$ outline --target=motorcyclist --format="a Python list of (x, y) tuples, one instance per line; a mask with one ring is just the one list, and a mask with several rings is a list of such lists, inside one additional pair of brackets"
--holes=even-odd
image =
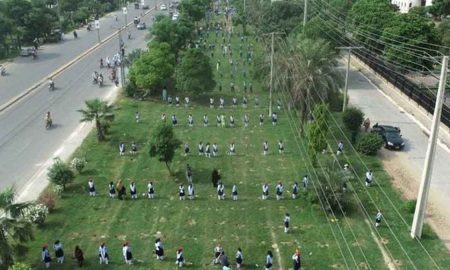
[(77, 32), (74, 30), (73, 33), (74, 38), (76, 39), (78, 36)]
[(36, 59), (37, 55), (37, 51), (36, 48), (32, 48), (32, 51), (31, 51), (33, 59)]
[(103, 68), (104, 65), (103, 60), (101, 57), (99, 63), (100, 61), (100, 68)]
[(99, 76), (97, 72), (98, 71), (94, 71), (92, 75), (92, 80), (95, 85), (98, 81), (98, 76)]
[(87, 27), (87, 31), (91, 31), (91, 23), (88, 23)]
[(100, 73), (98, 76), (98, 81), (100, 88), (103, 84), (103, 80), (104, 82), (103, 77), (103, 75)]
[(53, 79), (50, 77), (48, 83), (49, 88), (50, 90), (54, 90), (55, 86)]
[(363, 123), (364, 129), (366, 133), (370, 127), (370, 119), (368, 118), (366, 118)]
[(106, 57), (106, 63), (108, 69), (109, 67), (110, 69), (111, 65), (109, 57)]
[(0, 65), (0, 75), (4, 76), (5, 74), (6, 76), (6, 68), (2, 65)]
[(52, 123), (52, 120), (50, 112), (48, 111), (45, 116), (46, 127), (47, 129), (51, 127)]

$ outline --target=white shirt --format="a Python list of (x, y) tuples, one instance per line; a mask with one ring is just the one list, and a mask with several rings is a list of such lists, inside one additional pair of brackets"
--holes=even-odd
[(213, 150), (213, 152), (218, 152), (218, 148), (217, 144), (213, 144), (212, 146)]
[(193, 195), (194, 193), (194, 189), (193, 185), (189, 185), (188, 188), (188, 193), (189, 195)]
[(267, 192), (269, 190), (269, 186), (267, 185), (263, 185), (262, 190), (264, 191), (262, 192)]
[(230, 152), (234, 152), (235, 150), (235, 145), (234, 144), (230, 144)]
[(105, 258), (106, 256), (107, 250), (106, 246), (99, 246), (99, 254), (101, 258)]
[(366, 171), (366, 178), (370, 181), (374, 180), (373, 179), (373, 173), (368, 171), (367, 173)]
[(148, 185), (148, 191), (149, 193), (152, 188), (153, 190), (153, 186), (150, 182)]

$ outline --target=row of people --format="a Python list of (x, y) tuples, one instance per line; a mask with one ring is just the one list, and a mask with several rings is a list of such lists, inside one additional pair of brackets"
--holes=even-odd
[[(176, 107), (179, 107), (181, 103), (181, 100), (179, 96), (175, 96), (175, 98), (172, 98), (172, 96), (168, 96), (167, 99), (169, 106), (172, 106), (174, 103)], [(233, 97), (231, 102), (232, 106), (232, 107), (236, 107), (240, 104), (237, 97)], [(209, 99), (209, 104), (210, 108), (215, 108), (216, 104), (216, 100), (212, 97), (210, 98)], [(249, 102), (247, 97), (243, 95), (242, 100), (242, 105), (244, 108), (247, 107), (248, 103)], [(225, 106), (225, 99), (222, 97), (220, 97), (218, 107), (220, 108), (224, 108)], [(185, 97), (184, 100), (184, 106), (189, 108), (191, 100), (190, 97)], [(279, 98), (276, 103), (278, 110), (281, 110), (282, 106), (282, 102)], [(259, 106), (260, 102), (258, 97), (256, 96), (254, 99), (256, 107), (257, 106)], [(244, 87), (246, 88), (248, 83), (244, 83)], [(248, 87), (252, 87), (251, 83), (249, 83)], [(231, 82), (230, 87), (234, 86)]]
[[(227, 120), (224, 114), (218, 114), (216, 117), (216, 121), (217, 127), (227, 127)], [(228, 117), (228, 127), (236, 127), (236, 119), (233, 114)], [(272, 112), (271, 117), (271, 121), (274, 126), (278, 124), (278, 116), (277, 112)], [(250, 124), (250, 115), (246, 112), (243, 119), (244, 127), (248, 127)], [(192, 114), (188, 114), (187, 119), (187, 125), (190, 127), (194, 127), (194, 118)], [(179, 122), (176, 114), (172, 114), (171, 119), (172, 126), (174, 127), (178, 126)], [(210, 122), (207, 114), (204, 114), (202, 118), (203, 126), (208, 127)], [(262, 126), (265, 119), (264, 114), (260, 113), (259, 116), (259, 125)], [(161, 120), (165, 122), (167, 121), (167, 116), (164, 112), (161, 115)]]
[[(219, 155), (219, 148), (217, 144), (217, 143), (210, 144), (208, 141), (205, 145), (201, 140), (198, 145), (198, 155), (208, 157), (215, 157)], [(235, 155), (236, 153), (236, 146), (234, 142), (230, 142), (227, 153), (229, 155)], [(278, 146), (278, 152), (279, 154), (283, 154), (285, 150), (285, 146), (283, 140), (279, 140), (277, 144)], [(269, 144), (267, 141), (263, 141), (263, 155), (266, 156), (269, 154)], [(192, 152), (188, 143), (184, 143), (184, 154), (185, 156), (189, 155)]]

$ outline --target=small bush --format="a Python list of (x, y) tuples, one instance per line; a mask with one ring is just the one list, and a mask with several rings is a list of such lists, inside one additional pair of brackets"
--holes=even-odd
[(362, 111), (360, 109), (353, 107), (351, 107), (346, 109), (346, 110), (343, 114), (343, 123), (344, 125), (349, 131), (356, 132), (359, 130), (362, 124), (364, 119), (364, 115)]
[(61, 196), (63, 191), (64, 191), (64, 187), (60, 185), (53, 185), (53, 186), (52, 190), (55, 195), (60, 196)]
[(86, 158), (75, 158), (70, 162), (72, 163), (70, 165), (72, 169), (78, 172), (78, 174), (81, 174), (87, 163), (85, 159)]
[(402, 210), (406, 212), (406, 213), (413, 214), (415, 212), (415, 208), (416, 206), (417, 200), (409, 200), (405, 202), (402, 207)]
[(55, 208), (56, 204), (56, 196), (57, 196), (54, 192), (50, 191), (46, 191), (39, 197), (38, 202), (41, 204), (45, 205), (48, 209), (50, 211), (51, 211)]
[(328, 104), (331, 111), (336, 112), (340, 112), (342, 111), (343, 103), (343, 95), (341, 92), (337, 92), (332, 94), (328, 97)]
[(378, 151), (382, 146), (384, 142), (381, 136), (377, 134), (373, 133), (368, 133), (363, 136), (359, 141), (356, 147), (357, 151), (366, 155), (376, 155)]
[(50, 182), (56, 185), (62, 186), (64, 190), (65, 189), (65, 185), (73, 181), (74, 177), (74, 173), (73, 172), (66, 163), (65, 163), (59, 158), (55, 158), (54, 161), (53, 165), (49, 168), (48, 173), (47, 175)]
[(126, 96), (129, 97), (133, 98), (134, 97), (140, 92), (137, 88), (136, 84), (132, 81), (134, 80), (130, 80), (129, 83), (127, 83), (124, 89)]
[(24, 219), (25, 219), (32, 223), (37, 224), (43, 224), (49, 212), (48, 208), (43, 204), (31, 204), (31, 205), (24, 209), (23, 214)]
[(7, 269), (10, 270), (32, 270), (32, 267), (29, 265), (24, 263), (18, 262), (17, 263), (13, 263), (15, 264), (11, 266)]

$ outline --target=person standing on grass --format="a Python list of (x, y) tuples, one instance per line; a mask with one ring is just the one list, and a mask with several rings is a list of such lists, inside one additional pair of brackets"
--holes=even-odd
[(183, 252), (183, 248), (181, 247), (177, 249), (176, 254), (176, 260), (175, 264), (179, 267), (182, 267), (184, 265), (185, 261)]
[(205, 156), (209, 158), (211, 158), (211, 149), (210, 144), (211, 143), (207, 142), (205, 148)]
[(147, 187), (148, 200), (149, 199), (153, 199), (154, 197), (154, 191), (155, 193), (153, 183), (152, 181), (149, 181)]
[(228, 258), (225, 253), (226, 252), (222, 251), (219, 257), (219, 259), (220, 263), (224, 270), (225, 269), (229, 269), (229, 262)]
[(219, 103), (219, 108), (224, 108), (224, 102), (225, 102), (223, 98), (221, 97), (220, 96)]
[(58, 239), (54, 244), (55, 256), (57, 260), (58, 263), (62, 264), (64, 261), (64, 254), (63, 247), (60, 241)]
[(137, 110), (135, 113), (135, 119), (136, 123), (139, 123), (140, 121), (140, 114)]
[(367, 187), (371, 186), (371, 185), (373, 181), (373, 172), (369, 169), (366, 173), (365, 183)]
[(130, 154), (132, 155), (136, 155), (137, 153), (137, 144), (134, 142), (132, 142), (131, 147)]
[(268, 251), (267, 252), (265, 263), (265, 270), (271, 270), (273, 265), (273, 255), (271, 251), (270, 250)]
[(229, 150), (228, 154), (231, 155), (235, 155), (236, 153), (235, 145), (234, 142), (230, 142), (232, 143), (229, 145)]
[(221, 127), (224, 128), (225, 128), (226, 124), (225, 115), (223, 114), (221, 114)]
[(381, 222), (383, 218), (383, 213), (382, 215), (381, 210), (378, 210), (378, 211), (375, 218), (375, 226), (378, 227), (381, 225)]
[(261, 114), (259, 116), (259, 125), (262, 126), (264, 122), (264, 116), (265, 115)]
[(282, 103), (280, 99), (278, 99), (277, 102), (277, 107), (278, 111), (282, 111), (281, 110)]
[(221, 117), (222, 116), (218, 115), (216, 116), (217, 126), (218, 127), (222, 126), (221, 125)]
[(188, 155), (190, 151), (189, 145), (190, 144), (186, 143), (184, 145), (184, 155), (187, 156)]
[(284, 190), (284, 187), (282, 183), (280, 182), (279, 182), (276, 187), (276, 199), (278, 200), (282, 199)]
[(49, 250), (48, 249), (48, 245), (46, 244), (44, 244), (42, 248), (41, 256), (46, 268), (50, 268), (50, 264), (52, 260), (50, 256)]
[(248, 127), (249, 125), (249, 115), (246, 113), (244, 116), (244, 127)]
[(188, 117), (188, 123), (189, 127), (193, 127), (194, 123), (193, 117), (192, 114), (189, 114)]
[(88, 180), (88, 184), (89, 196), (91, 196), (92, 197), (96, 195), (96, 191), (94, 181), (91, 179)]
[(266, 200), (268, 198), (269, 194), (269, 187), (267, 183), (264, 183), (262, 187), (262, 200)]
[(213, 143), (212, 148), (212, 152), (214, 157), (218, 156), (218, 147), (216, 143)]
[(301, 254), (299, 249), (298, 248), (292, 257), (293, 263), (293, 270), (300, 270), (301, 268)]
[(171, 118), (173, 127), (175, 127), (176, 126), (178, 122), (175, 114), (173, 114)]
[(237, 186), (235, 183), (232, 187), (232, 193), (233, 201), (237, 201), (238, 199), (238, 193)]
[(185, 200), (185, 190), (183, 184), (180, 184), (179, 189), (179, 200)]
[(218, 183), (222, 180), (221, 179), (220, 173), (218, 169), (214, 169), (212, 172), (212, 179), (213, 187), (216, 188), (217, 188)]
[(230, 115), (229, 120), (230, 121), (229, 125), (230, 127), (234, 127), (235, 123), (235, 120), (233, 115)]
[(272, 115), (272, 125), (275, 125), (273, 126), (277, 125), (278, 117), (276, 112), (273, 112)]
[(119, 155), (122, 156), (125, 154), (125, 145), (123, 142), (119, 144)]
[(245, 95), (243, 98), (243, 102), (242, 107), (245, 108), (247, 107), (248, 101), (247, 97)]
[(188, 186), (188, 198), (191, 200), (193, 200), (195, 196), (195, 193), (194, 188), (192, 183), (191, 182)]
[(109, 192), (109, 197), (111, 198), (115, 198), (116, 194), (116, 191), (114, 183), (111, 181), (108, 186)]
[(124, 258), (125, 262), (127, 265), (131, 265), (132, 263), (133, 258), (131, 250), (131, 248), (128, 241), (126, 241), (123, 245), (122, 250), (122, 254)]
[(243, 263), (243, 254), (241, 249), (240, 246), (237, 250), (236, 255), (235, 253), (236, 263), (236, 268), (239, 269), (240, 269)]
[(164, 258), (164, 250), (162, 242), (160, 238), (157, 238), (155, 242), (155, 251), (156, 257), (157, 259), (162, 261)]
[(77, 260), (79, 267), (82, 267), (83, 265), (84, 260), (84, 256), (83, 252), (77, 244), (75, 247), (74, 253), (73, 257)]
[(189, 97), (185, 97), (185, 106), (186, 108), (189, 107), (190, 99)]
[(209, 122), (207, 114), (204, 114), (203, 119), (204, 128), (205, 127), (207, 127)]
[(309, 179), (307, 175), (304, 175), (303, 180), (302, 178), (303, 189), (305, 193), (306, 191), (309, 183)]
[(192, 183), (193, 181), (193, 172), (191, 166), (188, 164), (187, 163), (186, 170), (186, 178), (188, 182), (188, 183)]
[(219, 200), (224, 200), (225, 195), (224, 190), (224, 184), (221, 182), (219, 182), (217, 188), (218, 201)]
[(130, 184), (130, 191), (131, 199), (137, 199), (137, 190), (136, 185), (134, 181), (133, 180)]
[(210, 103), (209, 101), (210, 105), (210, 108), (214, 108), (214, 98), (210, 98)]
[(299, 191), (298, 183), (296, 182), (294, 182), (294, 185), (292, 187), (292, 199), (296, 199)]
[(166, 121), (167, 117), (165, 113), (162, 113), (161, 116), (161, 121), (165, 123), (166, 123)]
[(337, 155), (339, 155), (343, 153), (343, 151), (344, 145), (342, 141), (339, 141), (337, 148), (336, 156)]
[(236, 108), (238, 104), (237, 103), (237, 99), (238, 98), (234, 97), (232, 99), (232, 107), (235, 108)]
[(119, 200), (123, 200), (125, 195), (126, 195), (126, 189), (122, 182), (122, 180), (119, 180), (116, 186), (117, 192), (118, 192), (118, 196)]
[(263, 155), (266, 156), (268, 155), (269, 150), (269, 146), (267, 141), (266, 140), (263, 144)]
[(100, 264), (106, 263), (104, 264), (108, 265), (109, 261), (109, 257), (106, 246), (104, 242), (102, 242), (98, 249), (99, 255), (99, 260)]
[(279, 154), (283, 154), (284, 152), (284, 144), (282, 140), (279, 140), (278, 143), (278, 150)]
[(172, 106), (172, 102), (173, 102), (171, 95), (170, 97), (169, 95), (167, 99), (169, 106)]
[(219, 264), (219, 260), (221, 253), (222, 255), (223, 249), (220, 243), (218, 243), (214, 249), (214, 255), (213, 264)]
[(177, 95), (175, 98), (175, 101), (176, 107), (179, 107), (180, 103), (180, 99)]
[(290, 217), (289, 213), (286, 213), (284, 219), (284, 232), (287, 233), (288, 233), (289, 229), (290, 221)]

